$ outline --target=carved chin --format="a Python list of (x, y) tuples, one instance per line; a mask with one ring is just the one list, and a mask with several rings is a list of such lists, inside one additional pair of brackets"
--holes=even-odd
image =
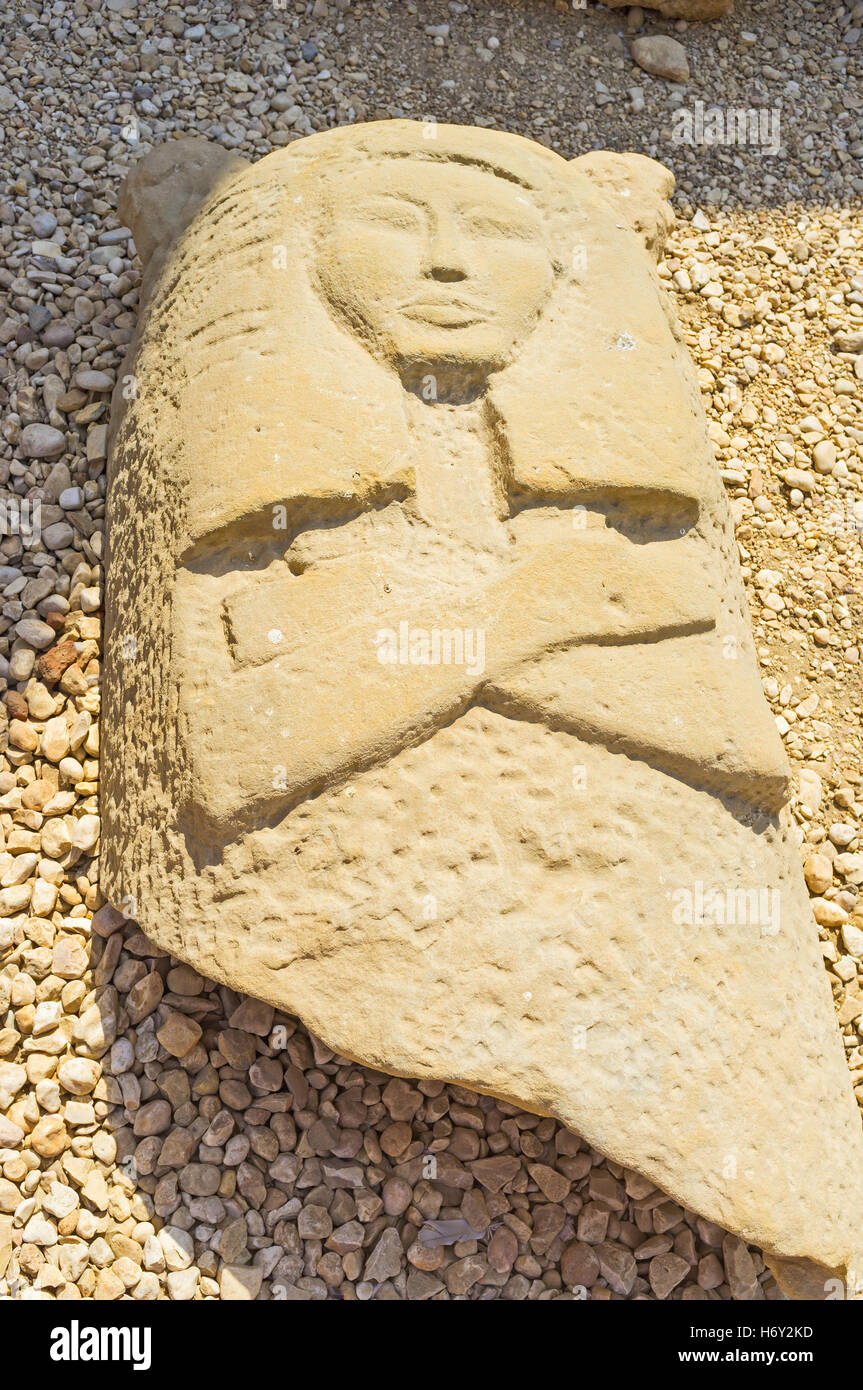
[(423, 367), (431, 370), (440, 369), (452, 374), (464, 373), (469, 378), (485, 377), (503, 367), (512, 359), (513, 347), (511, 342), (502, 342), (498, 333), (493, 331), (487, 323), (460, 329), (444, 329), (424, 325), (419, 331), (395, 336), (389, 355), (394, 359), (402, 376)]

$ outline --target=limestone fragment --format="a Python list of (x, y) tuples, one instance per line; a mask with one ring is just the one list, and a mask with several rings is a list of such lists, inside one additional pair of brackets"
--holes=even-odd
[(685, 82), (689, 77), (689, 65), (685, 48), (676, 40), (664, 35), (650, 35), (637, 38), (632, 43), (632, 57), (639, 67), (651, 74), (668, 78), (676, 82)]
[[(106, 656), (107, 750), (101, 825), (90, 811), (75, 822), (74, 848), (102, 854), (102, 887), (116, 909), (131, 902), (143, 931), (202, 975), (305, 1019), (323, 1047), (423, 1081), (447, 1080), (551, 1114), (674, 1199), (652, 1211), (657, 1236), (681, 1222), (681, 1203), (764, 1249), (772, 1269), (797, 1294), (856, 1267), (860, 1224), (860, 1124), (828, 997), (788, 809), (788, 763), (761, 691), (723, 485), (711, 458), (695, 378), (654, 269), (668, 223), (666, 171), (641, 158), (595, 154), (571, 161), (503, 133), (439, 126), (431, 154), (419, 126), (385, 122), (325, 131), (222, 177), (171, 250), (164, 279), (155, 270), (133, 366), (140, 389), (120, 409), (111, 448)], [(519, 1180), (564, 1203), (570, 1179), (529, 1153), (476, 1157), (468, 1106), (441, 1172), (455, 1191), (479, 1182), (488, 1199)], [(636, 1264), (600, 1198), (578, 1212), (577, 1238), (621, 1297), (635, 1288)], [(254, 1058), (266, 1024), (232, 1017), (218, 1052), (266, 1095), (270, 1071)], [(134, 1026), (164, 1010), (162, 974), (152, 970), (131, 983), (124, 1004)], [(135, 1112), (134, 1134), (152, 1140), (170, 1128), (168, 1103), (149, 1099)], [(388, 1161), (411, 1162), (410, 1120), (393, 1118), (378, 1140)], [(267, 1199), (259, 1169), (236, 1153), (236, 1188), (256, 1212)], [(466, 1254), (444, 1281), (449, 1292), (473, 1287), (488, 1266)], [(309, 1202), (300, 1239), (328, 1239), (335, 1226), (327, 1209)], [(254, 1099), (247, 1083), (230, 1075), (218, 1085), (222, 1104), (245, 1111)], [(341, 1157), (335, 1125), (308, 1130), (311, 1153)], [(396, 1278), (390, 1240), (363, 1283)], [(272, 245), (279, 248), (291, 295), (272, 294)], [(854, 827), (842, 819), (828, 833), (837, 851), (853, 851)], [(655, 1282), (664, 1290), (678, 1270), (659, 1253)], [(752, 1282), (733, 1245), (728, 1250), (740, 1288)]]

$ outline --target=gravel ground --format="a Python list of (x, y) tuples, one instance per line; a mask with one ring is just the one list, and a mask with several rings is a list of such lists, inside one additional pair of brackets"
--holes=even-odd
[[(60, 0), (45, 9), (23, 0), (0, 33), (0, 407), (0, 536), (0, 712), (5, 744), (0, 770), (0, 1293), (27, 1298), (260, 1299), (779, 1299), (758, 1252), (683, 1209), (555, 1124), (455, 1086), (393, 1080), (335, 1056), (295, 1021), (206, 980), (158, 950), (98, 897), (98, 692), (107, 401), (135, 325), (139, 272), (128, 230), (117, 226), (116, 191), (129, 165), (157, 140), (201, 133), (253, 158), (308, 132), (351, 121), (404, 115), (510, 128), (571, 156), (597, 146), (653, 154), (676, 171), (679, 221), (662, 268), (698, 365), (716, 453), (732, 501), (766, 690), (796, 773), (800, 849), (853, 1079), (863, 1102), (863, 961), (860, 629), (863, 513), (863, 315), (860, 45), (863, 3), (739, 3), (717, 25), (689, 26), (648, 14), (533, 0), (505, 3), (134, 4), (132, 0)], [(751, 109), (781, 123), (781, 146), (679, 143), (700, 103)], [(649, 74), (629, 56), (633, 37), (670, 36), (683, 46), (690, 76), (683, 84)], [(41, 529), (26, 530), (38, 500)]]

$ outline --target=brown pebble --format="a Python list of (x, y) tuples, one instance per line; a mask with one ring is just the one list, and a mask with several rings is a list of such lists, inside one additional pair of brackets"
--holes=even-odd
[(42, 681), (48, 685), (56, 684), (64, 673), (75, 661), (77, 653), (73, 641), (65, 641), (56, 644), (38, 657), (36, 661), (36, 668)]

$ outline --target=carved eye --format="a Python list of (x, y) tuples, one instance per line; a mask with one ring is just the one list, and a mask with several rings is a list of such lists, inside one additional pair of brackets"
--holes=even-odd
[(358, 220), (408, 231), (417, 231), (422, 229), (422, 218), (417, 209), (409, 203), (396, 201), (383, 200), (379, 202), (360, 204), (351, 211), (351, 220)]
[(536, 233), (533, 227), (518, 216), (495, 215), (479, 208), (478, 210), (464, 213), (462, 220), (462, 226), (469, 235), (480, 237), (496, 237), (511, 240), (519, 240), (528, 241), (536, 239)]

